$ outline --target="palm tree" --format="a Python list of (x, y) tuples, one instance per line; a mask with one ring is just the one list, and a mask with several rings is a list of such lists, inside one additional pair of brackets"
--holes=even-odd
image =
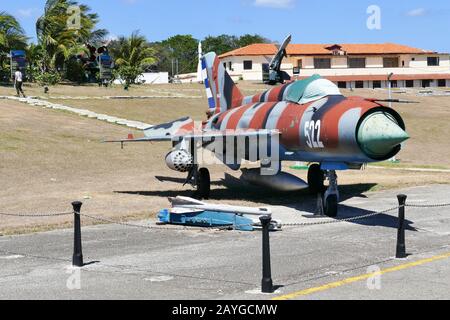
[(138, 31), (134, 31), (129, 38), (123, 36), (119, 37), (119, 39), (113, 42), (111, 46), (110, 52), (115, 59), (115, 64), (119, 67), (124, 66), (142, 68), (155, 64), (158, 61), (155, 57), (156, 52), (154, 48), (150, 47), (144, 35), (140, 35)]
[[(67, 0), (48, 0), (46, 3), (44, 13), (38, 20), (36, 24), (37, 38), (44, 54), (42, 68), (46, 71), (52, 70), (53, 71), (62, 66), (67, 59), (76, 54), (86, 52), (85, 43), (102, 41), (108, 32), (103, 29), (96, 30), (95, 27), (99, 20), (98, 14), (90, 13), (90, 8), (85, 5), (79, 5), (77, 1)], [(78, 6), (80, 14), (80, 27), (76, 29), (68, 28), (68, 21), (71, 19), (67, 9), (72, 6)]]
[(155, 58), (156, 52), (155, 48), (150, 47), (145, 37), (140, 35), (138, 31), (134, 31), (129, 38), (122, 36), (117, 40), (113, 41), (110, 45), (110, 54), (114, 57), (117, 68), (116, 74), (125, 81), (125, 89), (132, 83), (134, 83), (138, 76), (148, 67), (155, 64), (158, 60)]
[(6, 67), (7, 56), (11, 50), (16, 49), (25, 49), (26, 47), (28, 38), (25, 35), (24, 31), (19, 23), (16, 18), (9, 14), (1, 10), (0, 15), (0, 69), (4, 70)]

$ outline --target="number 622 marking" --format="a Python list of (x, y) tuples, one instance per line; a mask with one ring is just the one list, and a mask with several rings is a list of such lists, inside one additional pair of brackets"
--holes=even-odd
[(324, 148), (324, 144), (321, 141), (321, 121), (319, 120), (317, 121), (310, 121), (306, 122), (304, 132), (306, 140), (308, 147), (313, 149)]

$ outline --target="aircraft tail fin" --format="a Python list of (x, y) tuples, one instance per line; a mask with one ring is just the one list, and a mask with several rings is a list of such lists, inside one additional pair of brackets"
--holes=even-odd
[(208, 53), (202, 57), (202, 70), (208, 101), (210, 112), (214, 114), (220, 113), (239, 106), (242, 104), (244, 97), (243, 95), (225, 69), (224, 65), (220, 61), (218, 57), (215, 53)]

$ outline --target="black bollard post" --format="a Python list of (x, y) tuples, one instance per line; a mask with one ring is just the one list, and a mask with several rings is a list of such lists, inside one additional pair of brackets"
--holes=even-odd
[(73, 266), (79, 267), (83, 267), (82, 243), (81, 238), (81, 228), (80, 215), (82, 203), (78, 201), (72, 203), (73, 208), (74, 212), (74, 241), (73, 262)]
[(273, 283), (271, 273), (270, 250), (269, 228), (271, 220), (271, 216), (261, 216), (260, 220), (262, 224), (262, 265), (263, 269), (262, 288), (262, 293), (273, 293)]
[(324, 216), (324, 210), (323, 195), (322, 193), (318, 193), (317, 195), (317, 199), (316, 203), (317, 205), (317, 209), (315, 215), (316, 216), (320, 217)]
[(407, 196), (402, 194), (403, 195), (398, 195), (399, 209), (399, 215), (398, 220), (399, 218), (398, 230), (397, 241), (396, 254), (396, 258), (398, 259), (402, 259), (407, 257), (406, 251), (405, 240), (405, 228), (404, 224), (405, 218), (405, 207)]

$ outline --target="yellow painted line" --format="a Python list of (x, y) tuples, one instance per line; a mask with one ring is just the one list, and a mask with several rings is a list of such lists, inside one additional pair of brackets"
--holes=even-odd
[(272, 300), (288, 300), (303, 296), (339, 287), (344, 285), (349, 284), (360, 281), (365, 280), (372, 277), (381, 275), (406, 269), (418, 266), (436, 261), (445, 259), (450, 257), (450, 252), (445, 254), (436, 256), (429, 258), (416, 261), (385, 269), (378, 272), (370, 273), (348, 278), (343, 280), (334, 282), (320, 286), (307, 289), (277, 297)]

